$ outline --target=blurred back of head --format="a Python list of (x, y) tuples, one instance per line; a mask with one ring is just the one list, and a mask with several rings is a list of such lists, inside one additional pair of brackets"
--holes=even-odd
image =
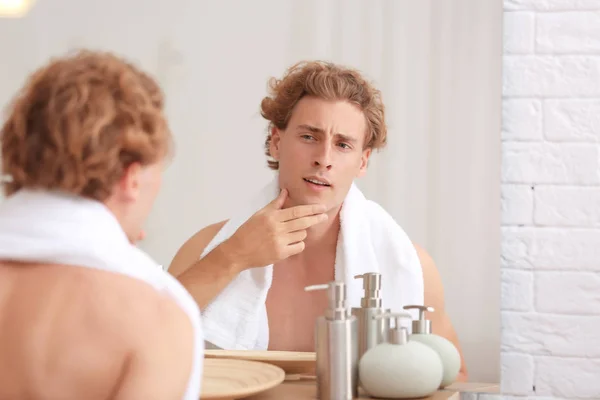
[(169, 151), (171, 137), (163, 112), (163, 96), (159, 87), (153, 79), (131, 64), (112, 54), (103, 52), (81, 51), (53, 60), (32, 74), (9, 106), (5, 123), (0, 130), (2, 153), (2, 173), (11, 177), (4, 185), (5, 194), (9, 196), (21, 188), (59, 190), (101, 201), (106, 200), (129, 166), (135, 163), (145, 166), (160, 161)]
[(6, 179), (2, 186), (7, 197), (22, 189), (57, 191), (102, 202), (113, 212), (132, 242), (143, 237), (141, 226), (148, 215), (160, 187), (163, 161), (171, 149), (171, 135), (164, 113), (164, 99), (158, 84), (148, 75), (134, 65), (111, 53), (83, 50), (52, 60), (29, 77), (8, 108), (6, 119), (0, 131), (2, 155), (2, 173)]

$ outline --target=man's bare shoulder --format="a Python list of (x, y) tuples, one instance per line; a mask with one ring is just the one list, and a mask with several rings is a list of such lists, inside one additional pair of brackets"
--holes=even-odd
[(115, 390), (116, 394), (115, 399), (143, 398), (148, 399), (178, 399), (182, 397), (187, 385), (192, 368), (194, 349), (194, 333), (191, 321), (174, 299), (140, 280), (119, 274), (109, 274), (95, 281), (88, 289), (95, 293), (94, 308), (98, 309), (98, 315), (102, 315), (101, 322), (106, 330), (111, 330), (110, 336), (124, 340), (127, 344), (122, 374), (118, 380), (119, 385)]
[(423, 247), (413, 243), (422, 266), (425, 290), (424, 297), (425, 305), (433, 307), (435, 311), (427, 316), (431, 321), (434, 333), (442, 336), (451, 341), (459, 351), (461, 359), (461, 366), (458, 381), (466, 381), (468, 376), (464, 358), (459, 339), (446, 310), (444, 288), (441, 276), (433, 258)]
[(413, 247), (414, 247), (416, 251), (420, 261), (425, 264), (430, 265), (434, 263), (433, 259), (429, 253), (421, 246), (414, 242), (413, 243)]
[[(1, 389), (0, 393), (18, 393), (29, 385), (44, 388), (51, 397), (68, 399), (85, 397), (91, 399), (106, 398), (122, 380), (123, 372), (134, 358), (144, 358), (161, 349), (167, 354), (174, 347), (180, 358), (166, 367), (161, 359), (151, 361), (153, 367), (169, 369), (165, 373), (189, 377), (193, 340), (191, 322), (175, 302), (143, 281), (121, 274), (90, 268), (61, 265), (1, 263), (0, 267), (1, 285), (5, 293), (0, 304), (4, 320), (12, 329), (3, 331), (2, 340), (13, 343), (10, 351), (18, 355), (19, 363), (13, 366), (14, 383)], [(61, 364), (62, 368), (40, 370), (34, 366), (49, 363)], [(0, 363), (0, 373), (7, 374)], [(6, 312), (19, 308), (19, 313)]]
[(185, 339), (186, 325), (191, 330), (191, 322), (185, 313), (171, 297), (159, 291), (144, 281), (123, 274), (82, 268), (78, 268), (76, 273), (79, 277), (73, 277), (73, 284), (77, 282), (78, 290), (74, 292), (80, 303), (88, 301), (88, 312), (98, 316), (97, 324), (102, 324), (105, 330), (113, 330), (114, 337), (119, 337), (132, 343), (130, 349), (135, 350), (144, 341), (139, 338), (152, 336), (151, 332), (158, 332), (163, 331), (163, 326), (172, 325), (178, 326), (182, 333), (180, 339)]
[(181, 399), (186, 391), (192, 369), (195, 341), (193, 327), (189, 318), (173, 299), (165, 296), (147, 296), (148, 303), (142, 308), (138, 308), (139, 314), (136, 318), (135, 335), (137, 339), (134, 349), (130, 354), (122, 380), (115, 399), (131, 399), (135, 398), (154, 399)]
[(169, 273), (176, 277), (186, 271), (193, 263), (199, 259), (206, 247), (222, 228), (228, 220), (224, 220), (205, 227), (196, 233), (191, 237), (179, 248), (168, 269)]
[(140, 280), (126, 276), (118, 277), (111, 285), (106, 285), (102, 288), (105, 292), (109, 292), (110, 288), (114, 297), (112, 302), (114, 306), (120, 308), (128, 313), (114, 313), (114, 315), (125, 315), (129, 313), (136, 316), (132, 318), (130, 314), (127, 318), (135, 324), (135, 328), (138, 332), (143, 325), (158, 325), (164, 323), (165, 319), (173, 318), (175, 323), (180, 318), (188, 319), (185, 313), (170, 296), (160, 292), (150, 285)]
[(413, 242), (413, 245), (417, 253), (422, 269), (425, 286), (425, 295), (426, 301), (438, 303), (441, 301), (443, 302), (444, 290), (440, 274), (433, 258), (423, 247)]
[[(144, 351), (143, 347), (147, 341), (153, 342), (153, 346), (167, 346), (177, 341), (192, 342), (188, 339), (192, 334), (191, 321), (174, 299), (141, 280), (123, 274), (85, 268), (70, 268), (72, 272), (68, 278), (62, 273), (63, 281), (70, 289), (70, 303), (86, 304), (78, 310), (88, 314), (89, 325), (85, 327), (89, 336), (100, 342), (105, 338), (124, 342), (122, 348), (129, 352)], [(168, 334), (174, 337), (160, 337)], [(96, 316), (91, 320), (89, 316)]]

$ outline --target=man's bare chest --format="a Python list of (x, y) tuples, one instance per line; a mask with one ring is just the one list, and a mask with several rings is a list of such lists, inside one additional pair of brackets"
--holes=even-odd
[(306, 286), (325, 283), (334, 279), (334, 269), (333, 262), (317, 266), (313, 265), (310, 269), (291, 264), (281, 264), (274, 266), (273, 281), (267, 297), (266, 305), (269, 324), (269, 349), (284, 351), (314, 351), (314, 328), (316, 318), (322, 315), (327, 305), (327, 297), (325, 292), (307, 292), (303, 290)]

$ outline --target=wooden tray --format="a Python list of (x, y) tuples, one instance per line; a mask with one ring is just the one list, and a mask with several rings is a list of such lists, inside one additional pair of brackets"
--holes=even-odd
[(274, 365), (253, 361), (229, 359), (205, 359), (204, 364), (200, 399), (205, 400), (233, 400), (243, 398), (269, 390), (282, 383), (285, 377), (285, 372), (280, 368)]
[[(284, 382), (276, 387), (244, 399), (245, 400), (315, 400), (317, 396), (316, 382)], [(423, 398), (415, 399), (404, 399), (407, 400), (460, 400), (461, 396), (459, 392), (453, 391), (439, 390), (431, 395)], [(367, 395), (359, 388), (359, 396), (354, 400), (375, 400), (375, 398)]]
[(278, 367), (284, 370), (286, 374), (314, 374), (316, 361), (316, 354), (312, 352), (267, 351), (241, 350), (205, 350), (205, 359), (213, 358), (224, 359), (232, 359), (253, 361), (257, 361), (270, 364)]

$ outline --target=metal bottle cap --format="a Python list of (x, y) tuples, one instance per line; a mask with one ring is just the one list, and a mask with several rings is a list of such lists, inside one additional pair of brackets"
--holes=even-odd
[(395, 326), (389, 330), (388, 341), (389, 343), (394, 344), (405, 345), (408, 341), (408, 332), (406, 328), (401, 326), (400, 322), (402, 318), (407, 318), (412, 320), (411, 314), (405, 313), (396, 313), (386, 312), (374, 316), (373, 319), (392, 318), (395, 320)]
[(328, 296), (328, 307), (325, 311), (325, 317), (329, 320), (347, 320), (351, 315), (351, 310), (347, 307), (346, 294), (346, 286), (344, 282), (333, 281), (327, 284), (312, 285), (304, 288), (305, 291), (327, 290)]
[(354, 276), (355, 279), (363, 278), (364, 297), (362, 297), (361, 302), (361, 307), (370, 308), (379, 308), (382, 306), (381, 289), (381, 273), (366, 273), (359, 275)]
[(415, 309), (419, 309), (419, 319), (412, 322), (412, 334), (431, 334), (432, 330), (431, 321), (425, 319), (425, 312), (431, 312), (435, 311), (433, 307), (416, 305), (408, 305), (402, 308), (406, 310)]

